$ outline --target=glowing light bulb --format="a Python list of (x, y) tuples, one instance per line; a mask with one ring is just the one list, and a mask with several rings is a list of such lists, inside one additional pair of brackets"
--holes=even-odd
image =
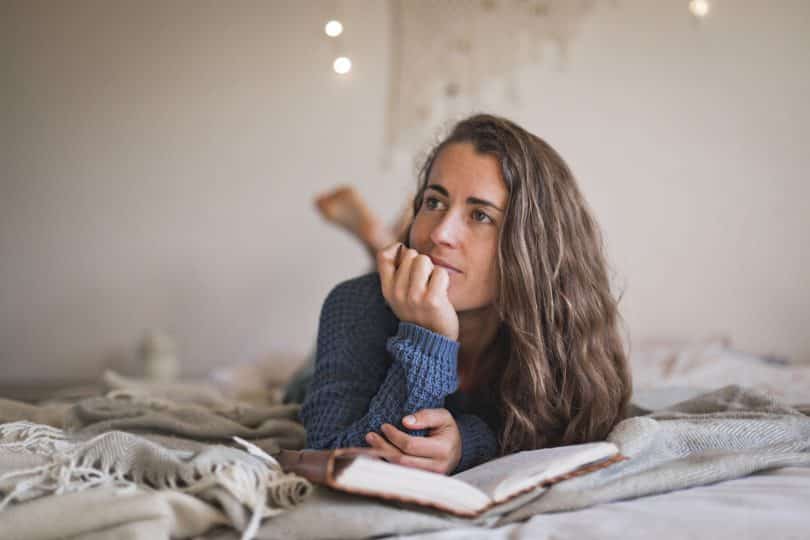
[(334, 60), (333, 67), (334, 71), (339, 74), (344, 74), (348, 73), (351, 69), (351, 60), (346, 57), (340, 57)]
[(689, 9), (692, 14), (698, 18), (702, 18), (706, 16), (710, 10), (710, 6), (708, 0), (691, 0), (689, 3)]
[(325, 24), (325, 33), (330, 37), (336, 37), (342, 34), (343, 30), (343, 26), (342, 23), (336, 20), (331, 20)]

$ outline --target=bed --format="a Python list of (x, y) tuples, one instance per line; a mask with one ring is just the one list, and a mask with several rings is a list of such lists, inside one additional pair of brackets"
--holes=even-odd
[[(650, 342), (639, 345), (631, 355), (634, 378), (634, 416), (610, 434), (632, 459), (628, 470), (563, 482), (522, 507), (483, 522), (451, 518), (437, 513), (335, 492), (278, 474), (272, 488), (257, 481), (258, 490), (235, 486), (227, 474), (204, 490), (188, 490), (197, 480), (157, 485), (144, 475), (120, 476), (121, 486), (98, 477), (80, 490), (27, 492), (25, 497), (8, 497), (16, 481), (8, 458), (0, 464), (0, 518), (2, 538), (153, 538), (188, 537), (212, 539), (255, 538), (397, 538), (578, 539), (614, 537), (633, 538), (807, 538), (810, 527), (810, 414), (810, 368), (734, 350), (725, 339), (686, 343)], [(235, 433), (269, 451), (302, 446), (304, 433), (295, 420), (295, 408), (277, 404), (289, 369), (280, 377), (277, 357), (263, 362), (221, 368), (204, 380), (160, 385), (107, 373), (98, 389), (67, 390), (48, 402), (31, 405), (5, 400), (0, 407), (4, 427), (22, 421), (40, 447), (58, 448), (63, 432), (82, 434), (82, 440), (107, 441), (111, 432), (144, 455), (170, 449), (178, 467), (204, 459), (209, 471), (226, 462), (244, 462), (247, 470), (256, 470), (260, 459), (235, 446), (214, 454)], [(138, 403), (148, 415), (133, 414), (132, 403)], [(270, 493), (269, 499), (256, 499), (256, 493)], [(284, 358), (285, 366), (295, 365), (296, 359)], [(104, 512), (86, 512), (103, 504)], [(88, 464), (106, 470), (101, 461)], [(171, 422), (160, 414), (172, 412)]]

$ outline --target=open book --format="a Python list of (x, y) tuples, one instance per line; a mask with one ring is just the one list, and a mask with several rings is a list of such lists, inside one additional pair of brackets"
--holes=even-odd
[(476, 517), (524, 494), (538, 495), (548, 486), (572, 477), (592, 472), (624, 459), (613, 443), (600, 442), (519, 452), (490, 461), (453, 476), (448, 476), (385, 462), (377, 451), (369, 448), (350, 448), (327, 450), (282, 451), (277, 458), (284, 470), (298, 474), (311, 481), (345, 492), (430, 507), (462, 517)]

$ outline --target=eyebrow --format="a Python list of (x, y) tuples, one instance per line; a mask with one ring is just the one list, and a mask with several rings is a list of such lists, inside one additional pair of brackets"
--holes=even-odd
[[(481, 205), (485, 206), (490, 207), (501, 212), (505, 211), (493, 203), (484, 199), (476, 197), (468, 197), (466, 201), (469, 204)], [(444, 196), (449, 198), (449, 193), (443, 186), (436, 184), (431, 184), (427, 186), (426, 190), (431, 189), (438, 192)]]

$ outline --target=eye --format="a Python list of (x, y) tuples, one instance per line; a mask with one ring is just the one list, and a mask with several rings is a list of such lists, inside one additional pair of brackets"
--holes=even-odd
[(432, 210), (437, 210), (442, 206), (442, 202), (438, 199), (430, 196), (425, 198), (424, 204), (427, 209)]
[(491, 223), (493, 222), (489, 215), (484, 212), (477, 209), (473, 211), (472, 217), (473, 217), (474, 221), (481, 223)]

